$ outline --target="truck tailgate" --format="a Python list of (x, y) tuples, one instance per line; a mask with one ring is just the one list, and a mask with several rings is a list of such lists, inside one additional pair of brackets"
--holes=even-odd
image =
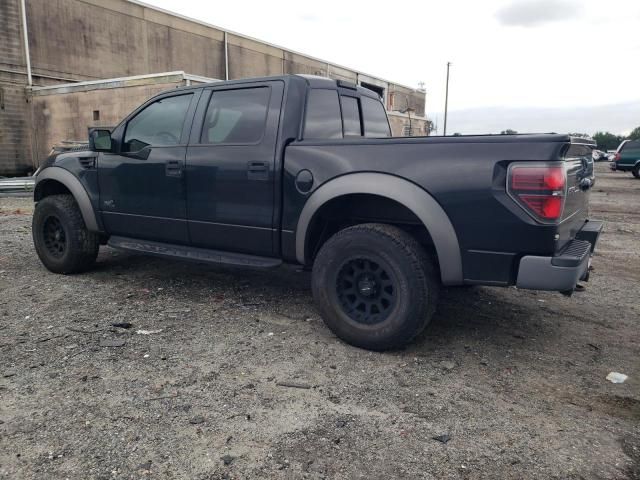
[(588, 209), (590, 190), (595, 181), (593, 168), (592, 151), (594, 144), (587, 141), (576, 141), (568, 145), (564, 158), (567, 174), (566, 199), (561, 221), (558, 227), (558, 235), (557, 250), (563, 249), (568, 241), (572, 240), (583, 227), (588, 217)]

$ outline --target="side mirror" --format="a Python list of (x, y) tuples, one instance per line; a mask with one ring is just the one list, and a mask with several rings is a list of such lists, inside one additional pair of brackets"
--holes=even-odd
[(100, 152), (112, 152), (112, 141), (111, 134), (110, 130), (106, 129), (98, 128), (94, 128), (89, 130), (89, 146), (91, 151)]

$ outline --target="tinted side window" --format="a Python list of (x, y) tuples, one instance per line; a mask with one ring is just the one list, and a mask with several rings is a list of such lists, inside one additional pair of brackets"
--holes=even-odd
[(187, 111), (192, 98), (192, 94), (164, 98), (155, 102), (148, 106), (128, 122), (125, 135), (123, 150), (131, 152), (139, 151), (146, 146), (170, 146), (179, 144)]
[(310, 91), (307, 104), (304, 133), (304, 138), (309, 139), (325, 139), (342, 138), (342, 125), (340, 113), (340, 109), (337, 91), (333, 90), (314, 89)]
[(239, 144), (251, 144), (259, 142), (264, 134), (270, 95), (270, 89), (265, 87), (232, 90), (214, 91), (208, 107), (201, 136), (201, 143), (210, 144), (230, 143)]
[(640, 154), (640, 140), (633, 140), (635, 141), (630, 141), (624, 144), (620, 152), (621, 153), (636, 153)]
[(356, 98), (345, 96), (341, 96), (342, 111), (342, 115), (344, 132), (344, 136), (360, 136), (362, 135), (358, 102)]
[(361, 99), (362, 115), (364, 123), (364, 133), (365, 137), (390, 137), (391, 135), (390, 129), (386, 113), (382, 104), (380, 101), (367, 97), (362, 96)]
[(571, 144), (565, 156), (568, 158), (573, 158), (586, 157), (591, 158), (592, 152), (592, 148), (591, 146), (576, 144)]

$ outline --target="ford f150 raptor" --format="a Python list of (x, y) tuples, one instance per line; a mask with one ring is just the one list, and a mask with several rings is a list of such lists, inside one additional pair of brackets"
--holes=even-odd
[(348, 82), (311, 76), (291, 75), (277, 77), (236, 80), (175, 89), (150, 98), (113, 129), (90, 128), (88, 150), (52, 154), (38, 172), (34, 194), (33, 238), (39, 258), (50, 271), (68, 274), (91, 268), (101, 244), (141, 253), (208, 263), (264, 268), (292, 262), (312, 269), (311, 286), (316, 305), (329, 328), (349, 344), (375, 350), (398, 348), (415, 338), (425, 327), (435, 311), (440, 286), (487, 285), (570, 292), (588, 276), (590, 259), (603, 224), (588, 218), (588, 196), (593, 183), (592, 142), (557, 134), (392, 138), (388, 118), (377, 93)]

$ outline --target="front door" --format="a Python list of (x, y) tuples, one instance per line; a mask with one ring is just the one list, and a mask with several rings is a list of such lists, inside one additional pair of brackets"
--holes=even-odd
[(198, 106), (187, 153), (187, 207), (189, 233), (193, 246), (268, 256), (274, 255), (274, 200), (275, 152), (284, 84), (280, 81), (213, 87), (203, 93)]
[(164, 96), (145, 105), (137, 111), (114, 131), (117, 153), (104, 153), (99, 159), (100, 208), (107, 233), (117, 235), (173, 243), (188, 243), (188, 231), (186, 221), (186, 201), (184, 168), (189, 128), (197, 100), (194, 91), (178, 95)]

